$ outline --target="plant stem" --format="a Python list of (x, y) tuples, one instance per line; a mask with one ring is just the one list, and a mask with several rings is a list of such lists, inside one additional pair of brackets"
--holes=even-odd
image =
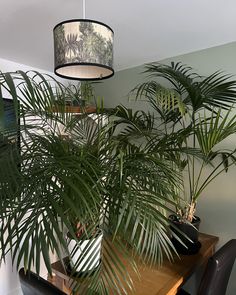
[[(189, 163), (190, 157), (191, 156), (187, 155), (187, 170), (189, 182), (189, 192), (191, 197), (192, 193), (192, 183), (191, 178), (190, 165)], [(188, 145), (186, 137), (185, 140), (184, 140), (186, 148), (188, 148)], [(185, 124), (183, 120), (183, 126), (185, 130), (185, 127), (186, 129)]]
[(199, 183), (202, 173), (204, 166), (205, 162), (204, 164), (204, 160), (201, 165), (201, 167), (199, 171), (198, 177), (196, 183), (195, 185), (194, 183), (194, 187), (195, 187), (193, 195), (195, 195), (196, 194)]
[[(191, 203), (193, 202), (194, 198), (194, 193), (195, 173), (194, 169), (195, 171), (195, 158), (196, 157), (192, 156), (192, 162), (193, 160), (192, 165), (192, 185), (193, 185), (191, 197)], [(195, 116), (194, 109), (192, 114), (193, 130), (194, 130), (193, 137), (193, 147), (195, 150), (196, 145), (196, 141), (195, 126)]]
[[(204, 190), (206, 186), (220, 174), (226, 169), (224, 168), (222, 168), (219, 172), (214, 175), (214, 174), (219, 168), (226, 160), (226, 159), (225, 159), (221, 161), (217, 166), (208, 176), (199, 189), (198, 192), (196, 192), (194, 199), (195, 202), (198, 197), (199, 197), (200, 193)], [(235, 161), (234, 161), (228, 165), (228, 167), (233, 166), (231, 165), (235, 164)], [(236, 152), (234, 151), (228, 155), (227, 160), (232, 154)]]

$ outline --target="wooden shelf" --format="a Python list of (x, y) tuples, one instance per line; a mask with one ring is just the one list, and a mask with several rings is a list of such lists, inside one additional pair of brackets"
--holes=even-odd
[(64, 110), (61, 106), (54, 106), (52, 109), (53, 112), (63, 112), (61, 111), (68, 113), (95, 113), (96, 111), (96, 107), (94, 106), (81, 107), (79, 106), (65, 106)]

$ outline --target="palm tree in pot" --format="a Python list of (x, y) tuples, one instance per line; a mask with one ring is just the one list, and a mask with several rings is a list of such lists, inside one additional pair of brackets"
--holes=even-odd
[[(200, 218), (195, 215), (197, 200), (209, 183), (235, 163), (235, 148), (229, 149), (222, 146), (223, 141), (236, 133), (236, 120), (234, 104), (236, 100), (236, 81), (232, 77), (221, 72), (216, 72), (206, 77), (200, 76), (194, 72), (192, 68), (178, 63), (173, 63), (169, 66), (156, 63), (146, 65), (145, 73), (148, 75), (148, 81), (140, 84), (132, 90), (132, 95), (135, 94), (136, 99), (145, 98), (153, 108), (161, 130), (155, 130), (151, 143), (154, 149), (158, 148), (159, 142), (169, 138), (170, 145), (173, 149), (177, 148), (176, 152), (173, 152), (173, 161), (174, 165), (173, 169), (181, 172), (183, 176), (183, 185), (180, 191), (175, 193), (182, 197), (175, 201), (181, 200), (176, 209), (176, 214), (169, 216), (173, 222), (176, 234), (180, 230), (186, 233), (190, 240), (185, 237), (181, 238), (185, 245), (175, 240), (175, 244), (180, 253), (194, 253), (199, 250), (198, 235), (198, 229), (200, 222)], [(160, 84), (158, 79), (164, 79), (169, 88), (167, 88)]]
[[(89, 240), (85, 247), (83, 257), (79, 257), (72, 265), (71, 274), (74, 279), (73, 290), (85, 294), (118, 294), (132, 288), (132, 281), (119, 255), (125, 256), (135, 269), (135, 264), (132, 257), (138, 254), (147, 263), (161, 263), (164, 255), (172, 259), (174, 248), (168, 235), (169, 225), (168, 214), (174, 213), (170, 207), (175, 205), (174, 194), (179, 181), (179, 174), (172, 171), (171, 150), (168, 154), (167, 142), (163, 141), (159, 150), (153, 150), (148, 141), (140, 143), (138, 138), (146, 136), (146, 130), (152, 130), (154, 122), (151, 115), (140, 112), (133, 113), (132, 111), (122, 107), (111, 110), (104, 121), (104, 114), (98, 111), (96, 115), (90, 115), (85, 112), (75, 115), (65, 112), (66, 106), (64, 97), (69, 96), (66, 87), (49, 76), (35, 72), (31, 73), (19, 72), (15, 73), (2, 73), (0, 77), (0, 101), (6, 95), (12, 99), (15, 106), (15, 113), (20, 122), (18, 129), (21, 145), (20, 153), (11, 152), (4, 144), (0, 144), (0, 194), (1, 198), (0, 215), (0, 235), (1, 262), (9, 252), (18, 269), (23, 262), (25, 269), (33, 269), (39, 274), (42, 256), (49, 273), (51, 273), (51, 253), (55, 253), (64, 264), (64, 256), (69, 255), (69, 259), (73, 259), (84, 240)], [(76, 241), (71, 254), (68, 250), (67, 235)], [(101, 256), (100, 264), (92, 266), (92, 260), (99, 252)], [(1, 130), (1, 137), (6, 141), (10, 140), (7, 130)], [(101, 246), (96, 244), (94, 238), (102, 231)], [(5, 113), (1, 103), (1, 114)], [(77, 280), (82, 277), (83, 284)], [(79, 265), (80, 272), (76, 271)]]

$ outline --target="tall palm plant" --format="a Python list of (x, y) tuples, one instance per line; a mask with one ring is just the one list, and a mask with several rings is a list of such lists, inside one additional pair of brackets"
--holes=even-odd
[[(153, 108), (155, 118), (158, 123), (158, 128), (152, 131), (150, 144), (154, 150), (159, 149), (160, 142), (169, 140), (170, 146), (173, 150), (173, 157), (174, 169), (181, 171), (185, 175), (184, 182), (188, 192), (182, 190), (182, 194), (187, 194), (187, 198), (182, 204), (182, 209), (177, 211), (179, 218), (183, 221), (193, 221), (197, 201), (202, 192), (211, 181), (230, 166), (235, 164), (235, 149), (223, 149), (219, 146), (228, 136), (235, 135), (236, 129), (236, 120), (234, 104), (236, 101), (236, 81), (232, 77), (221, 72), (216, 72), (207, 77), (203, 77), (195, 73), (191, 67), (178, 63), (172, 62), (170, 66), (157, 63), (153, 63), (146, 66), (145, 73), (148, 75), (149, 81), (139, 84), (131, 93), (135, 93), (136, 99), (145, 98)], [(167, 81), (168, 89), (158, 82), (160, 78)], [(207, 175), (202, 172), (210, 165), (211, 170)], [(198, 166), (199, 161), (202, 163)]]
[[(9, 252), (18, 268), (22, 262), (27, 270), (35, 267), (37, 273), (40, 273), (40, 256), (42, 255), (49, 273), (51, 273), (51, 252), (55, 253), (63, 263), (63, 255), (69, 255), (65, 231), (76, 240), (79, 248), (80, 241), (91, 236), (99, 229), (103, 231), (101, 264), (88, 277), (84, 277), (82, 285), (75, 281), (74, 289), (86, 294), (120, 294), (133, 286), (132, 282), (117, 252), (127, 257), (135, 269), (135, 264), (131, 258), (130, 249), (133, 255), (140, 255), (147, 263), (161, 263), (164, 255), (171, 259), (174, 249), (169, 237), (169, 222), (167, 215), (172, 212), (168, 207), (175, 205), (173, 198), (176, 187), (180, 181), (178, 173), (173, 172), (172, 155), (173, 151), (167, 148), (169, 142), (164, 140), (159, 145), (159, 149), (154, 150), (148, 141), (140, 142), (139, 137), (146, 137), (146, 129), (153, 129), (153, 116), (140, 112), (135, 113), (121, 106), (108, 113), (99, 112), (92, 116), (84, 111), (76, 116), (65, 112), (65, 98), (68, 94), (67, 88), (51, 77), (35, 72), (28, 73), (19, 72), (15, 73), (0, 73), (0, 87), (1, 115), (4, 111), (2, 104), (4, 94), (13, 98), (16, 114), (20, 119), (19, 130), (21, 146), (20, 152), (14, 152), (4, 147), (3, 140), (8, 142), (8, 133), (4, 131), (1, 135), (0, 152), (0, 234), (1, 262)], [(78, 224), (83, 227), (82, 235), (77, 236)], [(96, 246), (91, 255), (96, 255)]]

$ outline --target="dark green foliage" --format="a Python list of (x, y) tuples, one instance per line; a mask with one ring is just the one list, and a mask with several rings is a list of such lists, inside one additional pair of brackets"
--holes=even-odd
[[(178, 63), (173, 63), (166, 65), (155, 63), (146, 65), (144, 73), (147, 74), (149, 81), (142, 83), (133, 89), (132, 94), (135, 94), (136, 99), (145, 98), (154, 110), (155, 121), (159, 123), (154, 129), (152, 139), (150, 143), (154, 151), (158, 151), (165, 141), (169, 143), (169, 148), (173, 150), (172, 159), (176, 169), (187, 173), (187, 180), (185, 177), (185, 182), (189, 191), (187, 194), (187, 200), (183, 204), (182, 213), (182, 218), (191, 221), (194, 213), (197, 199), (208, 184), (217, 176), (224, 171), (228, 170), (229, 166), (235, 164), (235, 148), (225, 149), (220, 148), (219, 143), (221, 143), (230, 136), (235, 135), (236, 130), (235, 123), (236, 118), (234, 114), (235, 110), (234, 105), (236, 101), (236, 82), (231, 76), (219, 71), (212, 74), (207, 77), (203, 77), (195, 73), (191, 67)], [(210, 163), (212, 166), (212, 171), (203, 177), (202, 172)], [(160, 78), (165, 79), (170, 88), (163, 87), (160, 83)], [(202, 164), (196, 165), (196, 160)], [(215, 162), (218, 157), (219, 163)]]
[[(169, 230), (168, 225), (167, 212), (174, 213), (167, 207), (175, 204), (173, 197), (180, 178), (172, 169), (171, 155), (164, 140), (158, 151), (153, 151), (146, 140), (143, 145), (136, 139), (144, 137), (147, 131), (152, 129), (153, 119), (151, 115), (140, 112), (135, 113), (121, 106), (111, 111), (109, 115), (102, 112), (89, 116), (85, 111), (75, 117), (69, 113), (65, 113), (65, 99), (68, 95), (68, 89), (48, 76), (33, 72), (29, 73), (19, 72), (0, 76), (1, 86), (14, 100), (20, 102), (20, 121), (21, 153), (16, 158), (7, 156), (3, 145), (0, 145), (0, 191), (1, 195), (0, 216), (2, 221), (0, 225), (0, 234), (1, 262), (5, 259), (6, 254), (10, 252), (18, 268), (22, 261), (27, 270), (35, 266), (38, 273), (40, 269), (40, 256), (44, 259), (47, 269), (51, 272), (50, 252), (55, 253), (61, 260), (64, 253), (68, 254), (66, 235), (67, 231), (78, 242), (94, 235), (99, 226), (103, 233), (101, 265), (87, 282), (84, 277), (86, 288), (78, 284), (74, 287), (79, 289), (81, 294), (107, 294), (108, 289), (114, 294), (119, 294), (132, 287), (132, 282), (121, 260), (117, 255), (117, 251), (127, 258), (134, 267), (132, 255), (139, 255), (148, 263), (161, 263), (164, 255), (171, 259), (174, 250), (168, 235)], [(84, 230), (80, 236), (75, 236), (78, 222)], [(126, 128), (120, 128), (125, 122)], [(92, 245), (92, 239), (88, 247)]]

